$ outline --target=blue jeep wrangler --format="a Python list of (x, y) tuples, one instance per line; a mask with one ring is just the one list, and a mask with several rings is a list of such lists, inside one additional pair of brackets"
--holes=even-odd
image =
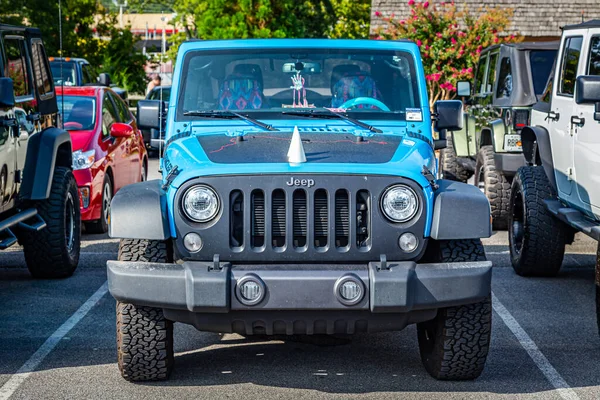
[[(421, 356), (427, 372), (439, 379), (474, 379), (482, 373), (491, 339), (491, 263), (486, 261), (480, 238), (491, 236), (489, 201), (476, 187), (455, 181), (438, 180), (434, 150), (445, 145), (445, 132), (462, 128), (462, 102), (440, 100), (430, 112), (423, 68), (417, 46), (411, 42), (308, 40), (269, 40), (189, 41), (180, 46), (169, 105), (151, 100), (138, 102), (138, 122), (142, 128), (159, 129), (166, 120), (166, 138), (161, 179), (124, 187), (113, 199), (110, 235), (120, 239), (119, 260), (107, 262), (110, 292), (117, 300), (117, 330), (118, 364), (124, 378), (135, 381), (167, 379), (173, 367), (173, 322), (189, 323), (202, 331), (256, 335), (349, 335), (361, 332), (396, 331), (417, 323)], [(440, 140), (433, 140), (432, 121), (439, 133)]]

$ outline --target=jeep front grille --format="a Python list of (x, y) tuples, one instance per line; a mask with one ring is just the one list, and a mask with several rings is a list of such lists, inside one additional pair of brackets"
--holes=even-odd
[[(310, 246), (318, 250), (325, 250), (331, 246), (341, 249), (349, 248), (352, 231), (354, 234), (353, 241), (356, 247), (365, 247), (369, 236), (369, 191), (360, 190), (356, 195), (354, 217), (350, 215), (351, 206), (348, 191), (344, 189), (330, 191), (323, 189), (309, 191), (302, 189), (289, 190), (279, 189), (268, 191), (254, 188), (250, 195), (250, 247), (255, 250), (261, 249), (268, 245), (274, 249), (282, 251), (291, 248), (301, 251)], [(229, 243), (232, 248), (244, 248), (244, 213), (237, 211), (244, 208), (244, 197), (240, 190), (233, 190), (230, 195), (231, 202)]]

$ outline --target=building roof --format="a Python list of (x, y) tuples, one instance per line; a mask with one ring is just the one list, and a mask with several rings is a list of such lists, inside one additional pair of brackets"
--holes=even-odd
[[(600, 10), (598, 0), (469, 0), (456, 0), (457, 9), (462, 10), (466, 7), (474, 13), (478, 11), (482, 12), (487, 8), (499, 7), (505, 9), (512, 9), (514, 13), (508, 32), (528, 37), (559, 37), (561, 33), (561, 28), (567, 25), (580, 24), (583, 20), (600, 19)], [(397, 18), (409, 17), (410, 13), (410, 8), (407, 0), (372, 0), (371, 32), (375, 33), (378, 28), (384, 24), (383, 20), (374, 14), (379, 11), (385, 16), (390, 16), (393, 12)], [(439, 0), (434, 3), (439, 4)]]

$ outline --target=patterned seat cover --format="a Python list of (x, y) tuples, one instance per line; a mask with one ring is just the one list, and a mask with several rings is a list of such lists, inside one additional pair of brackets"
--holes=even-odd
[(223, 81), (219, 95), (219, 101), (218, 105), (220, 110), (230, 110), (261, 109), (265, 101), (262, 86), (256, 78), (252, 76), (239, 74), (232, 74)]
[[(332, 107), (336, 108), (341, 106), (345, 102), (352, 99), (360, 97), (368, 97), (376, 99), (380, 97), (375, 81), (367, 72), (358, 72), (354, 73), (346, 74), (340, 78), (333, 88), (332, 95)], [(377, 108), (377, 107), (369, 105), (358, 105), (357, 108)]]

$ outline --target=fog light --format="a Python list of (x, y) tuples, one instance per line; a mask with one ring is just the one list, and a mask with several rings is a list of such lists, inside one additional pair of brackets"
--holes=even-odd
[(361, 280), (357, 277), (353, 275), (348, 275), (341, 278), (337, 281), (334, 289), (336, 296), (341, 303), (347, 305), (354, 305), (360, 302), (364, 295), (364, 286)]
[(405, 252), (411, 252), (415, 250), (418, 246), (418, 241), (417, 237), (413, 234), (409, 232), (402, 234), (399, 239), (399, 247)]
[(261, 302), (265, 296), (266, 290), (266, 286), (258, 276), (251, 274), (252, 275), (247, 275), (238, 280), (236, 288), (236, 294), (238, 299), (242, 304), (249, 305), (253, 305), (257, 304)]
[(79, 190), (80, 204), (82, 208), (88, 208), (89, 206), (90, 192), (90, 188), (88, 187), (80, 187)]
[(203, 246), (203, 242), (201, 236), (196, 233), (188, 233), (184, 238), (183, 242), (185, 247), (189, 252), (194, 253), (200, 251)]

